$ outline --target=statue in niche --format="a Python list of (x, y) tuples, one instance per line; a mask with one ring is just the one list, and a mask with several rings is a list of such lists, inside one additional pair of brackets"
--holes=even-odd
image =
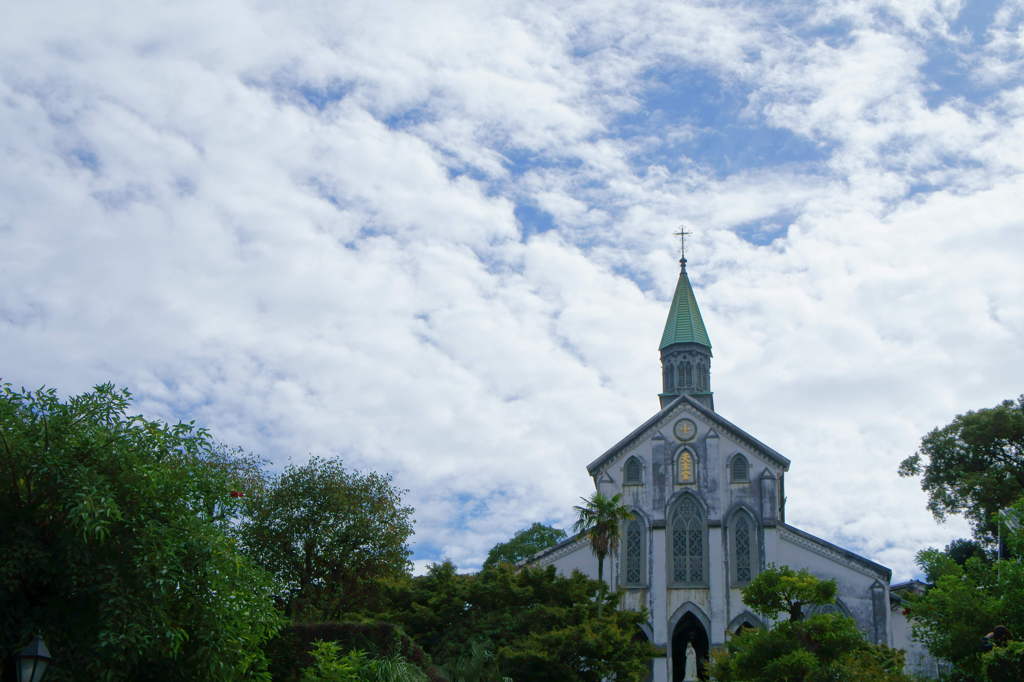
[(686, 659), (685, 667), (684, 682), (699, 682), (697, 667), (696, 652), (693, 646), (692, 642), (688, 642), (685, 655)]

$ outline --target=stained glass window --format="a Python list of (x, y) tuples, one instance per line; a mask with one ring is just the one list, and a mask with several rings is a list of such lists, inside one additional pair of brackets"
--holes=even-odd
[(630, 457), (627, 461), (624, 468), (624, 484), (638, 485), (642, 484), (642, 463), (635, 457)]
[(639, 520), (633, 520), (627, 527), (625, 542), (625, 573), (626, 583), (632, 585), (642, 584), (643, 570), (643, 525)]
[(677, 583), (692, 584), (703, 584), (705, 580), (704, 569), (705, 544), (704, 539), (705, 527), (702, 510), (696, 500), (690, 497), (685, 497), (675, 506), (671, 519), (672, 545), (672, 580)]
[(751, 529), (749, 519), (743, 514), (739, 514), (737, 518), (734, 529), (735, 562), (736, 568), (736, 579), (738, 583), (748, 583), (752, 577)]
[(694, 462), (692, 452), (685, 450), (678, 456), (678, 480), (682, 483), (690, 483), (694, 482)]

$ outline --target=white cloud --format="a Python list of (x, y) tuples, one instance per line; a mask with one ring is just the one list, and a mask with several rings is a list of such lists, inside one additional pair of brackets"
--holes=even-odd
[[(832, 3), (811, 14), (802, 6), (594, 3), (295, 4), (284, 11), (250, 3), (124, 5), (113, 14), (70, 3), (61, 9), (21, 5), (0, 31), (0, 274), (0, 354), (4, 379), (76, 392), (107, 379), (132, 388), (146, 414), (205, 423), (218, 437), (284, 461), (338, 453), (355, 466), (392, 472), (417, 510), (418, 569), (447, 556), (466, 569), (480, 563), (491, 545), (536, 520), (567, 524), (575, 499), (591, 490), (584, 466), (656, 409), (659, 374), (656, 347), (676, 272), (674, 230), (682, 219), (694, 226), (689, 265), (715, 347), (714, 382), (720, 412), (789, 456), (790, 520), (909, 574), (914, 550), (966, 532), (962, 524), (934, 525), (913, 482), (896, 478), (895, 467), (927, 430), (964, 410), (989, 405), (1022, 391), (1021, 169), (1024, 110), (1016, 69), (1020, 6), (1006, 3), (977, 47), (951, 31), (959, 3)], [(821, 158), (791, 159), (769, 145), (758, 165), (717, 168), (715, 153), (686, 157), (707, 140), (726, 138), (742, 149), (754, 129), (806, 142)], [(993, 94), (930, 102), (925, 44), (931, 40), (954, 53)], [(693, 73), (742, 95), (731, 119), (713, 109), (713, 92), (690, 83)], [(756, 246), (733, 231), (764, 223), (781, 233), (770, 245)], [(552, 215), (552, 231), (516, 219), (516, 204), (536, 206)], [(653, 91), (663, 98), (661, 118), (645, 118)]]

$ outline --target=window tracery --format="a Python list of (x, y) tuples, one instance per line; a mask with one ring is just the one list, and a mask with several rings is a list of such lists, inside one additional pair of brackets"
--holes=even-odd
[(692, 497), (686, 496), (675, 505), (671, 519), (672, 545), (672, 581), (677, 584), (700, 585), (705, 584), (705, 559), (706, 547), (704, 514), (698, 502)]

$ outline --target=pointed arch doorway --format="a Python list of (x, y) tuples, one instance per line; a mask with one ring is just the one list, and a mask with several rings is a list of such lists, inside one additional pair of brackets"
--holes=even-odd
[(709, 642), (707, 633), (703, 625), (693, 612), (686, 612), (677, 622), (673, 630), (671, 645), (672, 661), (672, 682), (684, 682), (685, 678), (687, 644), (692, 643), (696, 654), (698, 675), (701, 680), (706, 680), (706, 665), (709, 655)]

